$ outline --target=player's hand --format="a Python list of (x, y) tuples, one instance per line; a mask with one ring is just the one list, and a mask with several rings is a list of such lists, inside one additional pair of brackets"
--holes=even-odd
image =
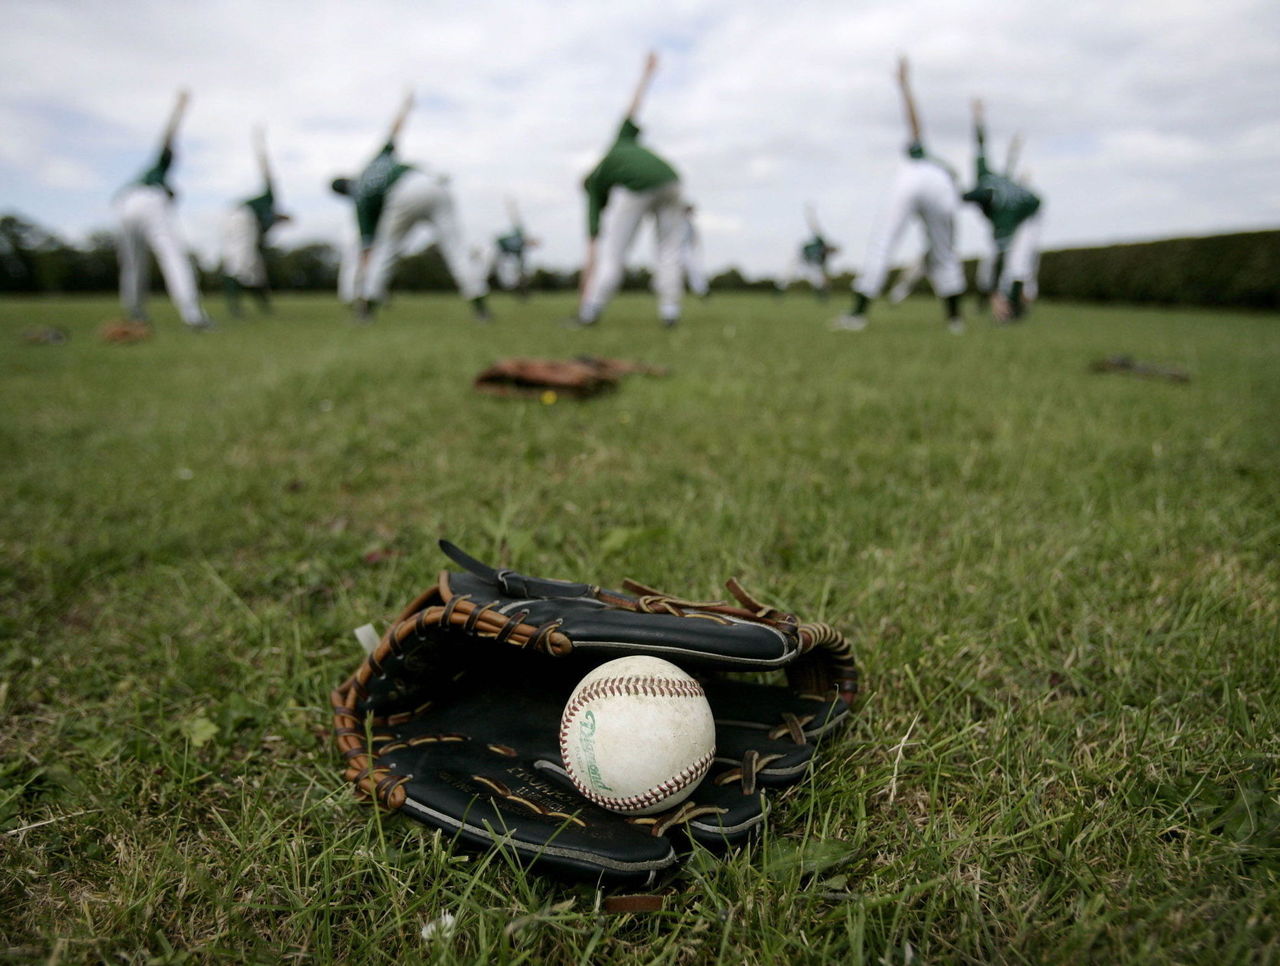
[(658, 64), (658, 56), (656, 51), (650, 51), (647, 55), (644, 67), (644, 74), (651, 75), (657, 70)]
[(972, 102), (972, 109), (975, 120), (981, 122), (984, 116), (984, 104), (981, 98), (974, 98)]
[(898, 61), (897, 74), (897, 78), (900, 84), (904, 85), (908, 83), (909, 77), (909, 63), (908, 58), (904, 55), (900, 55)]

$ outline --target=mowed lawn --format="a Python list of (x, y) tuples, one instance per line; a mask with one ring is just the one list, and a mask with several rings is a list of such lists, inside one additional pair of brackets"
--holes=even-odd
[[(931, 299), (875, 308), (868, 331), (834, 334), (825, 323), (843, 305), (797, 295), (725, 296), (691, 304), (679, 330), (661, 330), (650, 297), (622, 297), (594, 332), (564, 330), (570, 297), (495, 298), (496, 323), (477, 327), (458, 298), (403, 295), (374, 326), (354, 327), (330, 298), (280, 297), (276, 315), (190, 335), (158, 296), (156, 338), (131, 347), (102, 344), (96, 329), (116, 312), (110, 299), (0, 301), (0, 960), (45, 962), (251, 961), (621, 963), (1269, 962), (1280, 954), (1280, 317), (1212, 311), (1044, 304), (1027, 325), (1001, 329), (972, 317), (965, 336), (947, 334)], [(761, 841), (727, 858), (693, 854), (664, 913), (606, 917), (593, 887), (522, 873), (503, 858), (454, 851), (433, 832), (354, 802), (329, 737), (328, 693), (361, 659), (352, 629), (371, 620), (380, 628), (445, 566), (438, 537), (526, 572), (617, 585), (627, 576), (694, 598), (714, 597), (730, 575), (771, 603), (841, 627), (857, 641), (865, 685), (853, 726), (821, 748), (812, 778), (776, 799)], [(471, 390), (474, 373), (501, 355), (571, 356), (585, 351), (671, 366), (668, 378), (633, 376), (614, 394), (586, 402), (495, 399)], [(1091, 360), (1119, 354), (1189, 370), (1189, 384), (1089, 372)], [(72, 333), (67, 345), (25, 345), (21, 332), (56, 323)], [(421, 935), (448, 912), (455, 924)]]

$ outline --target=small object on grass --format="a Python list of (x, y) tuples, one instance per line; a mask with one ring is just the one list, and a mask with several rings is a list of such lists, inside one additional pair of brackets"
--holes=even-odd
[(1184, 383), (1189, 382), (1191, 378), (1189, 373), (1181, 368), (1164, 366), (1139, 361), (1128, 355), (1118, 355), (1093, 361), (1089, 369), (1094, 372), (1122, 372), (1145, 378), (1160, 379)]
[(146, 322), (124, 319), (110, 320), (102, 326), (99, 334), (103, 341), (113, 344), (131, 344), (145, 340), (151, 337), (153, 333), (152, 327)]
[(67, 330), (53, 326), (44, 326), (23, 331), (21, 338), (25, 343), (35, 345), (58, 345), (65, 344), (69, 339), (69, 334)]
[(453, 933), (456, 925), (456, 916), (447, 910), (435, 919), (424, 924), (421, 929), (420, 933), (422, 940), (431, 940), (435, 939), (442, 940), (448, 939)]
[(474, 380), (474, 386), (478, 391), (501, 396), (520, 396), (539, 399), (543, 404), (550, 405), (561, 397), (585, 399), (615, 388), (623, 376), (635, 373), (663, 376), (669, 373), (666, 368), (633, 361), (585, 355), (570, 360), (514, 358), (500, 360), (481, 372)]

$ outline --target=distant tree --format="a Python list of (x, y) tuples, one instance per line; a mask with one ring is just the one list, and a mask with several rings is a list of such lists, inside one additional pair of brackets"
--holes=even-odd
[(731, 267), (711, 278), (709, 284), (712, 290), (717, 291), (774, 291), (775, 283), (772, 278), (766, 277), (755, 279), (750, 279), (745, 276), (735, 267)]
[(621, 288), (626, 291), (647, 291), (651, 289), (652, 281), (652, 273), (648, 268), (643, 267), (639, 268), (627, 268)]
[(42, 290), (40, 255), (58, 247), (63, 244), (44, 229), (16, 214), (11, 213), (0, 216), (0, 290), (12, 292), (34, 292)]
[(335, 246), (322, 242), (314, 242), (289, 250), (268, 247), (266, 254), (267, 271), (273, 287), (278, 289), (311, 291), (332, 290), (336, 288), (340, 254)]
[(530, 276), (530, 288), (539, 291), (559, 291), (573, 287), (573, 278), (571, 274), (554, 272), (543, 267), (537, 267)]
[(397, 264), (392, 284), (397, 288), (410, 291), (456, 291), (456, 285), (437, 245), (433, 243), (423, 251), (405, 258)]
[(712, 277), (709, 283), (710, 288), (715, 291), (738, 291), (745, 290), (749, 284), (747, 280), (736, 267), (732, 267)]
[(110, 232), (99, 231), (91, 234), (84, 245), (78, 247), (60, 246), (42, 253), (38, 258), (42, 290), (52, 290), (81, 293), (110, 291), (118, 284), (118, 268), (115, 237)]

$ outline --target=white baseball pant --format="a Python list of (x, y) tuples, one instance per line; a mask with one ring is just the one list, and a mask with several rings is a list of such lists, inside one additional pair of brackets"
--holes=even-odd
[(975, 270), (975, 286), (978, 291), (984, 293), (989, 293), (995, 290), (995, 269), (998, 252), (988, 231), (984, 243), (985, 247), (978, 259)]
[(485, 295), (488, 291), (482, 268), (472, 259), (462, 236), (452, 193), (443, 179), (410, 169), (399, 177), (387, 194), (363, 279), (357, 287), (364, 299), (373, 302), (385, 301), (394, 267), (400, 256), (405, 238), (418, 223), (425, 222), (431, 225), (443, 257), (463, 297), (469, 300)]
[(521, 280), (523, 264), (522, 257), (511, 253), (498, 251), (494, 256), (493, 269), (499, 284), (503, 289), (509, 291), (517, 288)]
[(679, 316), (683, 292), (683, 273), (681, 263), (681, 245), (685, 218), (680, 183), (675, 181), (641, 192), (634, 192), (619, 185), (612, 187), (601, 215), (594, 268), (585, 288), (582, 307), (585, 316), (596, 317), (616, 293), (624, 277), (626, 258), (645, 215), (653, 215), (656, 235), (656, 250), (653, 286), (658, 298), (660, 317), (669, 318)]
[(259, 245), (259, 230), (258, 221), (252, 210), (242, 204), (225, 213), (222, 225), (222, 272), (249, 288), (261, 288), (267, 285), (266, 267)]
[(911, 159), (902, 165), (891, 186), (887, 201), (870, 239), (863, 267), (853, 287), (855, 291), (871, 299), (878, 297), (885, 284), (892, 256), (912, 216), (921, 218), (926, 235), (926, 273), (936, 296), (944, 298), (960, 294), (965, 286), (963, 271), (955, 246), (955, 221), (960, 202), (958, 190), (950, 175), (940, 166), (925, 159)]
[(903, 269), (887, 296), (891, 304), (898, 304), (906, 299), (926, 273), (928, 260), (926, 254), (917, 259)]
[(686, 216), (684, 234), (681, 244), (681, 261), (688, 290), (699, 297), (705, 296), (710, 289), (704, 266), (700, 242), (697, 232)]
[(359, 269), (361, 246), (359, 238), (355, 237), (346, 242), (341, 248), (337, 279), (338, 283), (338, 295), (341, 302), (348, 305), (352, 304), (357, 298), (357, 285), (359, 278)]
[(113, 203), (120, 225), (118, 252), (120, 271), (120, 296), (125, 313), (131, 318), (145, 318), (145, 304), (148, 292), (150, 272), (148, 249), (155, 255), (164, 279), (166, 290), (184, 322), (190, 325), (200, 325), (206, 317), (201, 306), (194, 268), (177, 227), (169, 194), (159, 186), (133, 185), (124, 189)]
[(1043, 204), (1040, 209), (1017, 228), (1006, 252), (999, 291), (1009, 295), (1015, 282), (1023, 282), (1023, 293), (1026, 298), (1034, 300), (1038, 294), (1037, 276), (1039, 260)]

